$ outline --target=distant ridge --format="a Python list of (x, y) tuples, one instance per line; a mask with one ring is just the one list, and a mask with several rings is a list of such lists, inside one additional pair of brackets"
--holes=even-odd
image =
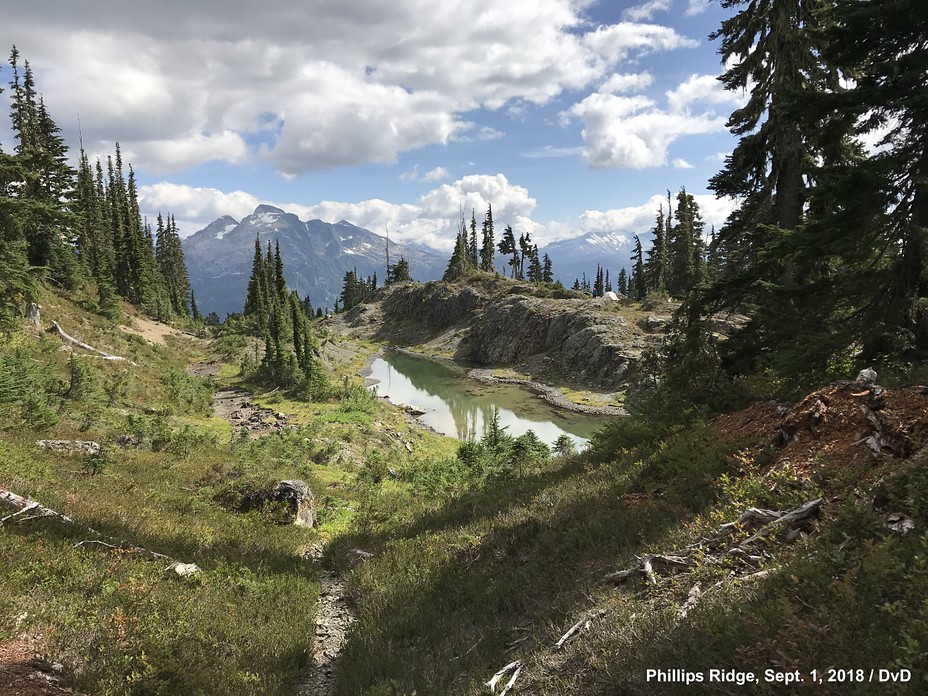
[[(182, 241), (191, 283), (200, 309), (204, 313), (215, 312), (222, 318), (228, 313), (241, 311), (252, 266), (255, 236), (259, 235), (263, 247), (279, 242), (288, 286), (298, 291), (301, 297), (309, 296), (314, 307), (332, 308), (340, 292), (345, 271), (356, 269), (363, 278), (376, 273), (379, 285), (383, 283), (386, 269), (385, 247), (386, 238), (345, 221), (333, 224), (318, 220), (302, 221), (295, 215), (269, 205), (256, 206), (253, 213), (238, 221), (230, 216), (223, 216)], [(418, 281), (439, 279), (447, 266), (447, 258), (412, 247), (397, 244), (390, 241), (390, 258), (393, 263), (402, 256), (409, 260), (411, 276)]]

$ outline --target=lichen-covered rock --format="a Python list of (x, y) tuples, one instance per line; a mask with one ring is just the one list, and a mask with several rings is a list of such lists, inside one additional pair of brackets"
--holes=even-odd
[(99, 455), (101, 451), (100, 444), (92, 441), (74, 440), (39, 440), (35, 444), (44, 449), (60, 453), (69, 454), (92, 455)]
[(202, 571), (196, 564), (190, 563), (174, 562), (165, 569), (166, 575), (188, 580), (196, 580), (200, 579), (202, 575)]
[(272, 499), (278, 502), (283, 502), (287, 504), (295, 526), (314, 527), (317, 520), (315, 497), (306, 483), (301, 480), (283, 480), (276, 485), (272, 492)]

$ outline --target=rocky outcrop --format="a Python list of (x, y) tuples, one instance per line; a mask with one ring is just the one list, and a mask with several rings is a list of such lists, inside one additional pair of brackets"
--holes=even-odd
[(485, 298), (473, 288), (452, 286), (442, 283), (432, 282), (422, 286), (410, 286), (388, 294), (382, 302), (384, 314), (394, 320), (410, 320), (427, 325), (430, 329), (439, 330), (469, 320), (481, 306)]
[(432, 346), (436, 352), (481, 365), (512, 365), (532, 361), (535, 367), (551, 377), (598, 388), (615, 389), (626, 385), (631, 367), (639, 360), (644, 350), (658, 342), (670, 316), (650, 308), (647, 314), (603, 300), (579, 299), (566, 290), (556, 298), (532, 296), (533, 286), (513, 283), (507, 279), (491, 279), (475, 287), (441, 283), (390, 288), (385, 294), (377, 310), (369, 309), (367, 318), (348, 316), (354, 327), (373, 320), (379, 324), (378, 338), (407, 345)]
[(626, 318), (613, 313), (602, 313), (600, 303), (584, 300), (549, 300), (516, 295), (488, 306), (477, 321), (472, 322), (469, 334), (461, 343), (458, 356), (483, 364), (499, 365), (516, 363), (543, 352), (545, 366), (572, 381), (611, 388), (619, 386), (623, 382), (630, 365), (639, 359), (642, 351), (648, 342), (630, 329)]

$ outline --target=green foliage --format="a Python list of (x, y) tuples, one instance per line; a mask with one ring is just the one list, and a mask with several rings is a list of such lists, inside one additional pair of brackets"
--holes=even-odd
[(26, 256), (25, 243), (21, 241), (16, 242), (4, 240), (0, 229), (0, 336), (13, 330), (23, 315), (26, 305), (31, 301), (35, 301), (38, 295), (35, 280), (30, 271)]
[(346, 271), (343, 281), (343, 287), (339, 298), (341, 302), (341, 311), (347, 311), (358, 305), (368, 301), (372, 298), (373, 294), (377, 287), (377, 283), (376, 274), (366, 279), (359, 277), (356, 270)]
[(0, 420), (0, 429), (9, 427), (24, 426), (37, 430), (44, 430), (56, 424), (58, 420), (55, 395), (58, 385), (51, 376), (34, 357), (19, 349), (4, 350), (0, 346), (0, 404), (3, 410), (3, 416)]
[(209, 386), (201, 380), (188, 374), (182, 370), (168, 369), (161, 376), (161, 381), (167, 389), (168, 403), (169, 408), (178, 413), (185, 413), (200, 414), (207, 413), (212, 403), (212, 392)]
[(386, 285), (411, 281), (411, 277), (409, 271), (409, 264), (407, 260), (401, 257), (397, 263), (389, 266), (385, 282)]
[(553, 450), (556, 455), (560, 457), (566, 457), (572, 455), (577, 451), (573, 440), (567, 434), (563, 434), (558, 437), (553, 446)]

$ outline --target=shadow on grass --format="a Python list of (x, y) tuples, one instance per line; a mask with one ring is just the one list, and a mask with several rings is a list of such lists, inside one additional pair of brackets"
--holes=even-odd
[[(519, 653), (508, 651), (506, 646), (523, 637), (554, 642), (578, 607), (588, 605), (588, 595), (604, 573), (656, 541), (681, 520), (681, 512), (660, 504), (632, 507), (619, 500), (631, 482), (625, 477), (610, 478), (608, 471), (589, 470), (577, 460), (556, 471), (545, 472), (517, 483), (504, 496), (497, 490), (477, 491), (451, 503), (447, 509), (431, 512), (387, 538), (355, 537), (344, 540), (349, 544), (365, 540), (387, 549), (357, 570), (363, 590), (359, 617), (339, 665), (339, 694), (376, 693), (461, 694), (479, 691), (475, 676), (484, 681)], [(466, 527), (471, 542), (461, 541), (461, 529)], [(586, 476), (598, 479), (592, 487)]]
[[(267, 543), (219, 539), (206, 546), (179, 534), (163, 536), (142, 532), (108, 518), (84, 517), (70, 525), (51, 518), (3, 527), (3, 532), (19, 540), (20, 549), (42, 548), (37, 556), (9, 566), (15, 581), (35, 586), (43, 598), (40, 606), (28, 609), (56, 627), (58, 647), (86, 666), (74, 685), (88, 693), (153, 694), (290, 694), (308, 666), (316, 595), (314, 565)], [(79, 542), (98, 539), (125, 549), (138, 546), (182, 562), (194, 562), (204, 570), (201, 580), (185, 580), (163, 572), (172, 561), (92, 544), (74, 548)], [(288, 528), (268, 531), (284, 535), (294, 532)], [(97, 529), (102, 537), (88, 530)]]

